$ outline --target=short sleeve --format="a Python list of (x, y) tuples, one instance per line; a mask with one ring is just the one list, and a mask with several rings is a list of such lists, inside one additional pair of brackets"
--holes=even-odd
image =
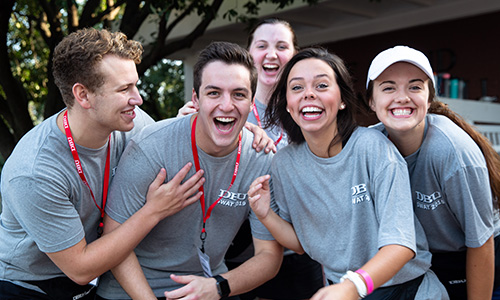
[(76, 244), (84, 238), (85, 234), (83, 226), (79, 215), (73, 203), (70, 201), (68, 192), (64, 186), (64, 180), (56, 180), (47, 176), (38, 175), (36, 178), (22, 176), (13, 178), (8, 184), (8, 188), (3, 190), (3, 199), (9, 203), (9, 208), (20, 225), (35, 242), (42, 252), (50, 253), (60, 251), (70, 247)]
[(477, 167), (470, 166), (460, 168), (445, 179), (444, 192), (450, 206), (465, 234), (465, 245), (468, 247), (480, 247), (492, 236), (494, 231), (493, 220), (493, 213), (491, 191), (489, 184), (489, 179), (487, 169), (483, 167)]

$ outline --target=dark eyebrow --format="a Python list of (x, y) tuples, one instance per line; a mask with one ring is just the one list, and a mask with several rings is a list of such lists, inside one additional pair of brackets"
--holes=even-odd
[(116, 87), (116, 91), (122, 90), (124, 89), (128, 89), (137, 85), (135, 82), (135, 84), (133, 83), (123, 83), (125, 84), (120, 84), (120, 85)]
[(204, 90), (214, 89), (218, 90), (222, 89), (218, 87), (213, 85), (208, 85), (204, 87)]
[(326, 74), (319, 74), (313, 77), (316, 79), (317, 78), (328, 77), (328, 75)]
[(233, 92), (242, 92), (240, 91), (247, 93), (250, 91), (246, 88), (240, 87), (242, 88), (237, 88), (233, 89)]
[[(409, 83), (420, 82), (424, 83), (424, 80), (419, 78), (415, 78), (417, 79), (411, 79), (409, 82)], [(381, 82), (379, 85), (379, 86), (387, 83), (388, 84), (395, 84), (395, 82), (390, 80), (388, 80)]]
[(387, 83), (388, 84), (395, 84), (395, 82), (393, 81), (387, 80), (382, 82), (378, 85), (380, 86)]
[[(292, 78), (287, 82), (290, 83), (295, 80), (302, 80), (305, 78), (301, 77), (294, 77)], [(324, 77), (328, 77), (328, 75), (326, 74), (317, 74), (319, 75), (315, 75), (314, 78), (315, 79)]]
[[(206, 85), (203, 90), (221, 90), (223, 89), (217, 86), (211, 85)], [(238, 91), (242, 91), (248, 93), (249, 91), (250, 90), (244, 87), (239, 87), (232, 90), (233, 92)]]
[(301, 77), (294, 77), (292, 78), (288, 81), (289, 85), (292, 81), (299, 80), (303, 80), (303, 78)]

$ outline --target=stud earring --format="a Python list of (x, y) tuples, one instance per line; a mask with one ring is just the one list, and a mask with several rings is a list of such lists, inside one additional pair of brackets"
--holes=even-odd
[(342, 103), (340, 107), (341, 111), (342, 110), (345, 108), (345, 104)]

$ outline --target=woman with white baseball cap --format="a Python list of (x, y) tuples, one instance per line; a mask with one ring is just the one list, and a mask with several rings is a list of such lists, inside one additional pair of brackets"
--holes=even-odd
[(436, 99), (433, 71), (426, 56), (421, 52), (406, 46), (397, 46), (381, 52), (373, 60), (369, 69), (366, 85), (366, 103), (374, 111), (381, 122), (373, 127), (382, 131), (393, 142), (405, 159), (409, 169), (415, 213), (423, 226), (433, 255), (432, 268), (446, 287), (451, 299), (490, 299), (494, 284), (495, 262), (495, 243), (498, 251), (499, 240), (494, 238), (498, 233), (498, 200), (500, 196), (500, 158), (484, 137), (444, 104)]

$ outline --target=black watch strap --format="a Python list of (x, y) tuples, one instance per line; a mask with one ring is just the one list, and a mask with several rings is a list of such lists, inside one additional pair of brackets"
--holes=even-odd
[(222, 300), (228, 297), (231, 291), (229, 285), (228, 280), (219, 275), (216, 275), (212, 277), (215, 278), (217, 282), (216, 284), (218, 293)]

